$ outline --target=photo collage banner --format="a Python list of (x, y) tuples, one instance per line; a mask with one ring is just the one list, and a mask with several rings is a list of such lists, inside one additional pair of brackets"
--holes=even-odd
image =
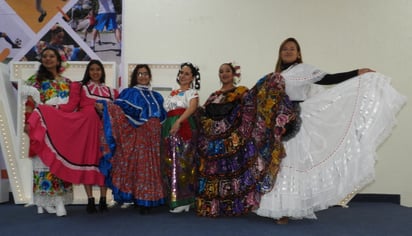
[[(58, 49), (63, 59), (71, 61), (88, 61), (92, 59), (115, 62), (118, 66), (121, 62), (122, 12), (122, 0), (0, 0), (0, 61), (7, 64), (11, 61), (38, 61), (40, 53), (45, 47), (53, 47)], [(103, 24), (106, 17), (112, 19)]]

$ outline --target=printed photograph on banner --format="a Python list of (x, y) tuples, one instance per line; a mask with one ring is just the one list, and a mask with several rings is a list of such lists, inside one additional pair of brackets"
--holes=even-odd
[(71, 4), (72, 1), (68, 0), (5, 0), (14, 10), (27, 25), (36, 33), (40, 31), (56, 14), (60, 12), (65, 12), (62, 10), (67, 4)]
[(35, 36), (34, 32), (28, 27), (7, 3), (1, 0), (0, 5), (0, 62), (6, 63), (14, 58), (14, 56), (26, 46), (28, 45), (30, 40)]
[[(122, 12), (123, 0), (15, 0), (1, 0), (0, 7), (4, 13), (0, 22), (0, 59), (8, 61), (35, 61), (39, 60), (39, 55), (42, 49), (46, 47), (53, 47), (58, 49), (63, 57), (71, 61), (87, 61), (91, 59), (98, 59), (104, 61), (112, 61), (119, 65), (121, 64), (121, 60), (122, 48), (121, 44), (122, 32)], [(123, 73), (119, 71), (119, 77)]]
[(66, 60), (71, 61), (87, 61), (91, 58), (79, 45), (70, 35), (66, 30), (62, 24), (56, 23), (25, 55), (21, 60), (28, 61), (38, 61), (40, 58), (40, 54), (43, 49), (47, 47), (55, 48), (59, 51), (61, 56)]
[(65, 14), (71, 19), (68, 23), (70, 26), (89, 47), (101, 60), (108, 61), (115, 61), (118, 65), (121, 61), (121, 49), (122, 21), (121, 23), (122, 15), (122, 0), (80, 0)]

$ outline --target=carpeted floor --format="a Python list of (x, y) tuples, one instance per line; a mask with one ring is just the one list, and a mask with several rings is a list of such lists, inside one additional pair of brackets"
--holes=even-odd
[(0, 236), (13, 235), (56, 235), (60, 236), (69, 235), (142, 235), (146, 236), (155, 235), (189, 235), (193, 236), (202, 235), (212, 236), (229, 235), (269, 235), (273, 236), (316, 235), (338, 235), (365, 236), (372, 235), (377, 236), (382, 235), (401, 236), (412, 235), (412, 208), (405, 207), (392, 203), (379, 203), (355, 202), (350, 204), (348, 208), (335, 207), (318, 213), (318, 220), (292, 220), (286, 225), (276, 225), (272, 219), (259, 217), (253, 214), (247, 216), (237, 217), (206, 218), (196, 216), (192, 209), (189, 213), (173, 214), (169, 213), (166, 207), (155, 208), (149, 215), (140, 215), (138, 210), (133, 207), (123, 209), (119, 207), (111, 208), (108, 213), (87, 214), (83, 205), (72, 205), (67, 207), (68, 215), (64, 217), (57, 217), (53, 214), (37, 215), (35, 206), (26, 207), (8, 203), (0, 205)]

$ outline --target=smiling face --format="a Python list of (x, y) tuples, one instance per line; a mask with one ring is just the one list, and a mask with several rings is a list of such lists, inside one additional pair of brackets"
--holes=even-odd
[(89, 72), (90, 80), (96, 83), (100, 83), (101, 81), (102, 76), (103, 72), (101, 66), (100, 66), (97, 64), (92, 64), (89, 68)]
[(285, 44), (281, 47), (280, 54), (281, 61), (285, 64), (292, 63), (296, 62), (301, 56), (296, 43), (292, 41), (287, 41), (289, 42), (283, 43)]
[(56, 70), (58, 65), (60, 64), (59, 55), (56, 55), (56, 52), (50, 49), (47, 49), (43, 51), (41, 57), (41, 62), (44, 67), (48, 70), (50, 71), (52, 70)]
[(183, 88), (189, 88), (192, 83), (194, 78), (193, 75), (191, 68), (188, 66), (184, 66), (180, 69), (179, 74), (179, 83), (182, 89)]
[(139, 68), (136, 75), (137, 77), (137, 84), (140, 85), (150, 85), (151, 78), (148, 69), (144, 67), (140, 68)]
[(220, 80), (223, 85), (231, 84), (231, 86), (234, 82), (234, 74), (233, 70), (231, 66), (227, 64), (222, 64), (219, 69), (219, 76)]

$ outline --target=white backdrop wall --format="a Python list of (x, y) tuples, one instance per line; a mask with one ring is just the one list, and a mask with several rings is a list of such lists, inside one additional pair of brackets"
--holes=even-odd
[[(273, 70), (279, 45), (287, 37), (296, 37), (302, 46), (304, 61), (332, 73), (341, 72), (363, 67), (369, 67), (393, 78), (393, 86), (410, 99), (412, 95), (412, 0), (354, 0), (340, 1), (318, 0), (133, 0), (124, 0), (124, 33), (123, 37), (124, 55), (124, 71), (127, 71), (127, 63), (159, 63), (172, 64), (190, 61), (198, 65), (202, 76), (200, 94), (202, 104), (209, 94), (220, 87), (217, 73), (219, 65), (224, 62), (235, 61), (242, 66), (242, 84), (251, 87), (263, 75)], [(394, 130), (392, 136), (379, 148), (376, 181), (361, 192), (363, 193), (394, 194), (401, 194), (401, 204), (412, 207), (412, 190), (411, 179), (412, 151), (411, 134), (412, 106), (410, 101), (398, 115), (398, 125)], [(175, 77), (168, 78), (153, 78), (154, 82), (175, 84)]]

